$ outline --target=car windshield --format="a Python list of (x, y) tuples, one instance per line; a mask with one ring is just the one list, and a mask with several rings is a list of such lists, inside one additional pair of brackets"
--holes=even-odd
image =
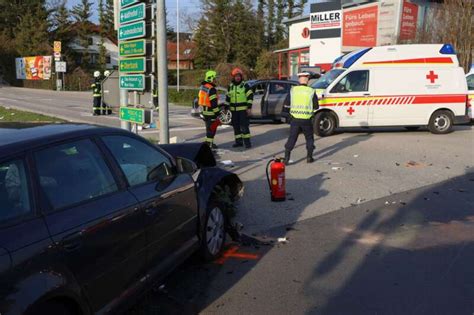
[(317, 89), (326, 89), (339, 75), (345, 71), (345, 69), (332, 69), (324, 75), (311, 85), (312, 88)]

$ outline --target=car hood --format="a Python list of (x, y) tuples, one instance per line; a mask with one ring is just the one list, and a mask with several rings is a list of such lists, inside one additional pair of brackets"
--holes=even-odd
[(188, 159), (196, 163), (199, 168), (210, 167), (216, 166), (216, 161), (212, 152), (208, 145), (201, 143), (185, 143), (181, 144), (174, 144), (160, 145), (159, 147), (166, 151), (175, 158), (180, 157)]

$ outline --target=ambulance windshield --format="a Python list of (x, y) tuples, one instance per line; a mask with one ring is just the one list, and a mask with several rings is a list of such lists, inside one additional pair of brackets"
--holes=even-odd
[(345, 69), (332, 69), (324, 75), (311, 85), (312, 88), (317, 89), (326, 89), (339, 75), (345, 71)]

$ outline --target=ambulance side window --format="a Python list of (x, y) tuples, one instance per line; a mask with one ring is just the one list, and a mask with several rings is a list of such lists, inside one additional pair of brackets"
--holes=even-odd
[(369, 81), (369, 71), (365, 70), (359, 71), (353, 71), (349, 73), (344, 77), (335, 85), (331, 91), (331, 93), (340, 93), (359, 92), (363, 92), (368, 91)]

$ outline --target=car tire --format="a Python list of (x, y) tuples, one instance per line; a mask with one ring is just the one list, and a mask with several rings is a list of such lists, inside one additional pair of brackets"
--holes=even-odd
[(222, 124), (225, 125), (231, 125), (232, 123), (232, 112), (229, 110), (224, 110), (220, 112), (218, 117)]
[(336, 125), (336, 118), (333, 113), (325, 111), (316, 114), (313, 124), (314, 124), (314, 130), (315, 134), (321, 137), (325, 137), (333, 135), (335, 133)]
[(75, 312), (67, 305), (63, 303), (55, 301), (51, 301), (49, 302), (45, 302), (38, 305), (31, 310), (26, 313), (28, 315), (41, 315), (45, 314), (70, 315), (78, 314)]
[(441, 110), (434, 112), (430, 119), (428, 127), (431, 133), (436, 134), (447, 134), (451, 132), (452, 132), (453, 127), (454, 123), (454, 118), (452, 112), (445, 110)]
[(224, 214), (222, 205), (215, 200), (211, 199), (209, 203), (207, 208), (203, 233), (202, 238), (201, 250), (204, 260), (208, 261), (212, 261), (218, 258), (222, 253), (225, 245), (226, 239), (226, 219)]
[(420, 127), (418, 126), (409, 126), (405, 127), (406, 130), (411, 131), (416, 131), (420, 129)]

